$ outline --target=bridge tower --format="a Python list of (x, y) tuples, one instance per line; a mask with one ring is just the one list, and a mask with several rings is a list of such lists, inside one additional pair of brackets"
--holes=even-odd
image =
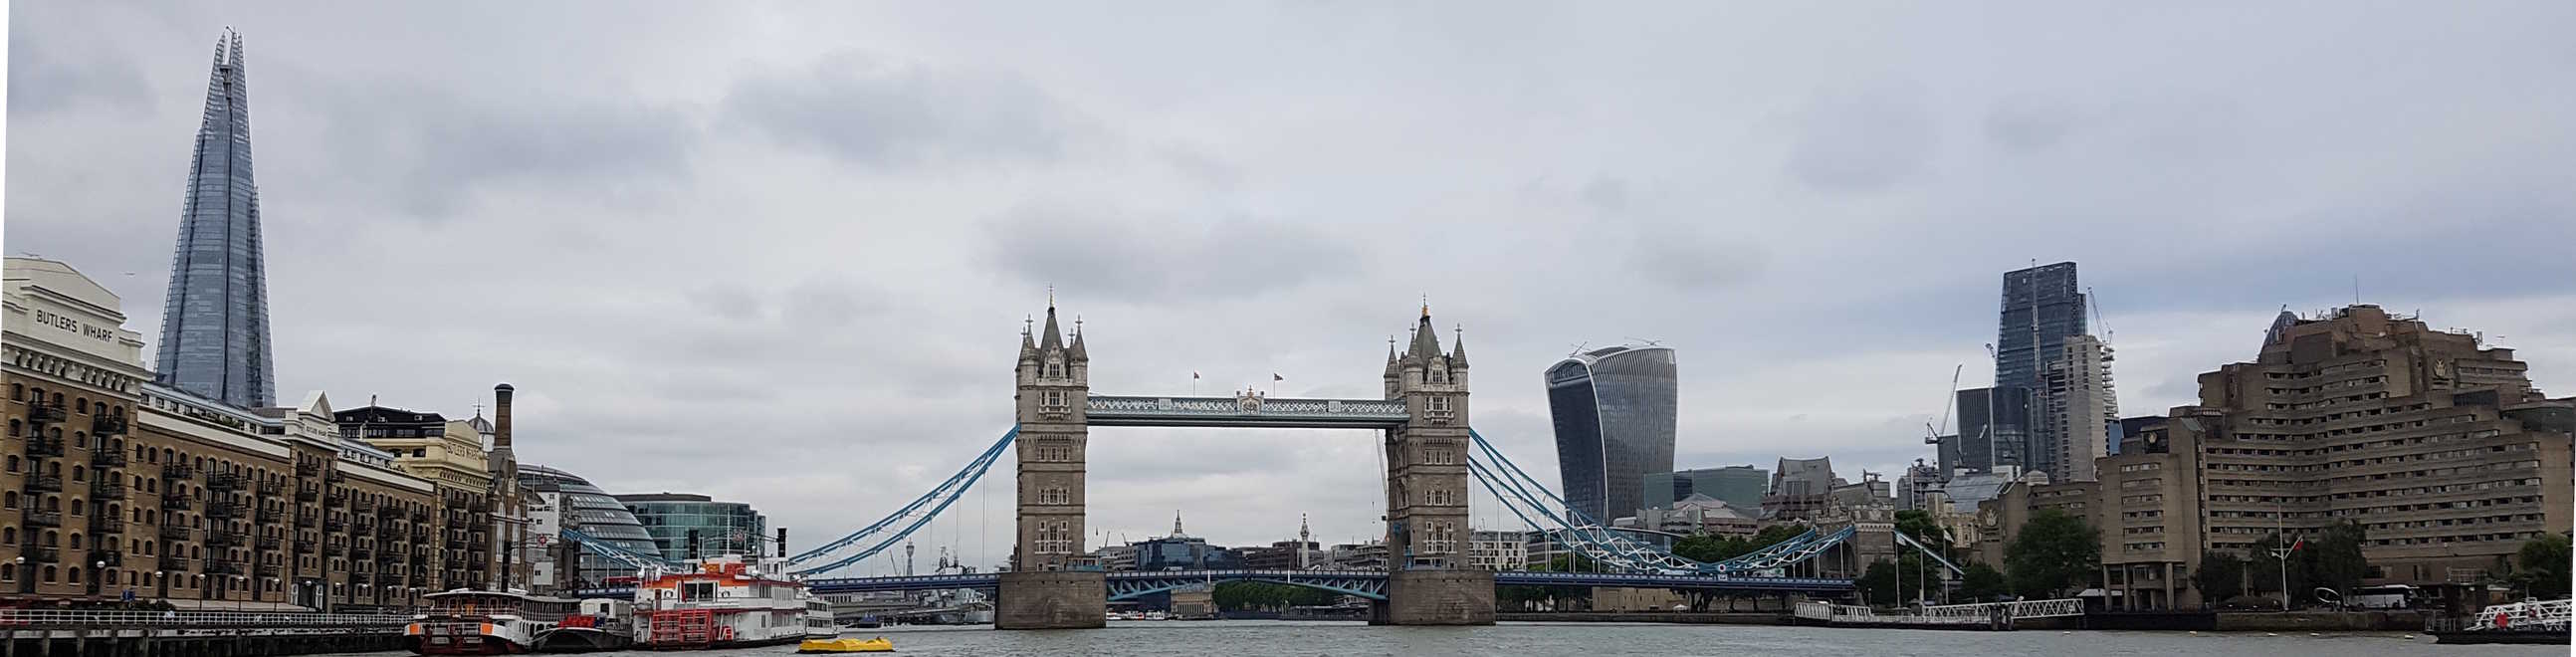
[(1017, 480), (1016, 540), (1010, 570), (999, 575), (996, 623), (1000, 629), (1096, 628), (1105, 626), (1105, 579), (1097, 564), (1085, 563), (1085, 530), (1088, 361), (1079, 321), (1068, 345), (1051, 298), (1042, 330), (1034, 336), (1025, 329), (1016, 369), (1015, 415), (1019, 432), (1016, 444)]
[(1481, 625), (1494, 623), (1493, 573), (1467, 566), (1465, 554), (1470, 533), (1468, 522), (1469, 368), (1461, 334), (1447, 354), (1442, 353), (1426, 303), (1407, 349), (1399, 355), (1391, 345), (1384, 375), (1386, 399), (1406, 401), (1406, 424), (1385, 430), (1388, 568), (1388, 600), (1373, 609), (1372, 623), (1399, 625)]

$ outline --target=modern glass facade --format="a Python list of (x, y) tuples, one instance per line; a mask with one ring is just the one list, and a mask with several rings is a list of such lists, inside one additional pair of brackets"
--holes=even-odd
[(218, 40), (200, 131), (196, 139), (182, 223), (176, 243), (155, 367), (158, 383), (237, 407), (253, 408), (274, 406), (274, 385), (258, 198), (253, 176), (246, 84), (240, 36)]
[(1645, 508), (1644, 474), (1672, 471), (1677, 408), (1677, 372), (1673, 349), (1658, 346), (1630, 347), (1603, 348), (1573, 356), (1548, 369), (1545, 376), (1565, 498), (1573, 509), (1600, 525)]
[(1767, 470), (1748, 465), (1648, 473), (1642, 479), (1647, 508), (1671, 508), (1674, 502), (1699, 494), (1715, 498), (1736, 509), (1750, 510), (1759, 509), (1771, 477)]
[[(2061, 342), (2068, 337), (2088, 334), (2086, 319), (2087, 296), (2079, 284), (2077, 263), (2069, 261), (2008, 272), (2003, 275), (1994, 385), (1999, 389), (2013, 389), (2028, 394), (2048, 390), (2043, 376), (2048, 364), (2062, 359)], [(1994, 416), (1997, 437), (2003, 436), (2002, 426), (2020, 429), (2025, 440), (2015, 449), (2025, 470), (2054, 471), (2063, 435), (2031, 413), (2045, 406), (2040, 402), (2019, 407), (2025, 414)]]
[[(553, 495), (561, 525), (624, 549), (648, 554), (658, 550), (651, 536), (631, 513), (614, 497), (584, 479), (567, 472), (545, 466), (522, 464), (518, 468), (519, 482), (524, 491), (541, 497)], [(579, 572), (575, 575), (581, 583), (597, 584), (607, 577), (636, 576), (636, 567), (611, 558), (585, 553), (580, 558)]]
[(655, 493), (618, 495), (616, 499), (641, 523), (666, 559), (685, 560), (689, 558), (689, 540), (692, 529), (697, 533), (700, 557), (729, 553), (753, 554), (767, 544), (765, 518), (748, 504), (714, 501), (706, 495)]
[(2027, 427), (2032, 417), (2029, 392), (2020, 388), (1980, 388), (1960, 390), (1956, 396), (1958, 423), (1956, 467), (1976, 472), (1996, 472), (2008, 466), (2028, 471), (2027, 451), (2029, 447)]

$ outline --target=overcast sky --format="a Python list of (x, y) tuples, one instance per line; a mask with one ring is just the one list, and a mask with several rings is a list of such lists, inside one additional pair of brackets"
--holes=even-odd
[[(873, 519), (943, 479), (1007, 428), (1017, 334), (1054, 286), (1062, 312), (1086, 319), (1095, 391), (1124, 394), (1217, 392), (1282, 374), (1281, 396), (1372, 397), (1389, 336), (1407, 328), (1426, 294), (1444, 335), (1462, 324), (1474, 358), (1477, 427), (1544, 480), (1556, 474), (1539, 372), (1578, 345), (1657, 339), (1680, 353), (1680, 467), (1831, 455), (1846, 478), (1930, 456), (1919, 439), (1941, 414), (1954, 365), (1965, 388), (1989, 381), (2001, 271), (2076, 259), (2118, 353), (2117, 390), (2125, 415), (2154, 414), (2196, 398), (2195, 374), (2251, 356), (2273, 314), (2366, 300), (2519, 348), (2545, 391), (2576, 388), (2576, 2), (1951, 5), (1840, 3), (1535, 4), (1326, 2), (1053, 3), (12, 3), (8, 31), (6, 251), (65, 259), (123, 296), (130, 327), (154, 339), (214, 38), (228, 24), (245, 35), (281, 400), (322, 388), (341, 406), (382, 403), (464, 417), (502, 380), (517, 385), (519, 454), (621, 492), (688, 491), (754, 503), (808, 544)], [(1118, 540), (1163, 533), (1181, 509), (1192, 532), (1229, 545), (1284, 540), (1310, 512), (1320, 541), (1376, 536), (1379, 490), (1370, 432), (1101, 429), (1091, 434), (1091, 526)], [(987, 564), (1007, 553), (1009, 489), (988, 485), (922, 541), (922, 569), (945, 544)]]

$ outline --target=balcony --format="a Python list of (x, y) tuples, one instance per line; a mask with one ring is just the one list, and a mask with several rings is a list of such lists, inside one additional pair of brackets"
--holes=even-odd
[(126, 522), (121, 518), (102, 515), (89, 516), (88, 527), (89, 532), (94, 535), (122, 535), (125, 530)]
[(425, 587), (429, 584), (426, 576), (421, 574), (411, 574), (404, 580), (408, 586), (417, 587)]
[(308, 540), (295, 540), (293, 544), (295, 552), (299, 554), (315, 553), (316, 547), (315, 542)]
[(318, 523), (316, 514), (299, 513), (295, 516), (294, 525), (300, 529), (309, 529), (314, 527)]
[(295, 464), (294, 473), (299, 477), (312, 477), (317, 476), (322, 472), (319, 464), (312, 462), (299, 462)]
[(162, 478), (167, 479), (192, 479), (196, 474), (196, 469), (186, 463), (171, 463), (162, 465)]
[(260, 564), (255, 567), (257, 576), (266, 577), (275, 577), (279, 576), (281, 568), (275, 564)]
[(234, 519), (239, 517), (243, 509), (241, 504), (232, 502), (216, 501), (207, 504), (204, 513), (207, 517), (215, 519)]
[(296, 501), (301, 502), (312, 502), (318, 500), (320, 496), (320, 492), (319, 487), (307, 484), (308, 485), (300, 485), (297, 489), (294, 496)]
[(466, 546), (466, 540), (459, 538), (449, 538), (444, 543), (446, 548), (450, 550), (464, 550)]
[(92, 422), (92, 433), (99, 435), (122, 434), (127, 433), (128, 425), (126, 418), (110, 415), (95, 416)]
[(264, 497), (275, 497), (281, 494), (283, 487), (281, 483), (275, 480), (262, 480), (255, 483), (254, 489), (257, 495)]
[(210, 549), (218, 549), (235, 547), (241, 544), (242, 535), (237, 532), (221, 529), (210, 529), (205, 532), (204, 545)]
[(63, 487), (63, 479), (58, 475), (28, 475), (25, 481), (25, 490), (32, 492), (61, 492)]
[(181, 511), (193, 509), (194, 501), (184, 493), (172, 492), (165, 492), (162, 496), (162, 508), (166, 511)]
[(325, 543), (323, 546), (323, 554), (326, 556), (341, 556), (346, 552), (346, 548), (338, 544), (332, 543)]
[(253, 541), (255, 548), (261, 550), (275, 550), (279, 548), (282, 540), (274, 536), (257, 536)]
[(347, 531), (347, 522), (342, 520), (334, 519), (328, 519), (323, 522), (323, 528), (326, 533), (343, 533)]
[(127, 498), (128, 489), (124, 483), (102, 479), (91, 482), (90, 491), (93, 499), (118, 500), (123, 500)]
[(345, 479), (345, 474), (337, 469), (333, 469), (325, 473), (324, 478), (327, 483), (342, 483)]
[(229, 492), (238, 491), (243, 483), (243, 477), (236, 473), (214, 473), (209, 476), (205, 486), (210, 490), (220, 492)]
[(24, 514), (25, 523), (30, 526), (53, 527), (61, 527), (63, 515), (59, 512), (43, 511), (29, 509)]
[(360, 547), (350, 549), (350, 558), (354, 560), (365, 561), (372, 561), (374, 558), (374, 551), (370, 548)]
[(262, 507), (254, 510), (254, 521), (263, 524), (275, 523), (279, 521), (283, 514), (279, 509), (267, 507)]
[(129, 461), (127, 455), (119, 451), (109, 450), (102, 450), (92, 452), (90, 462), (93, 467), (102, 468), (119, 468), (126, 467)]
[(323, 505), (328, 508), (339, 508), (345, 505), (348, 499), (346, 495), (335, 492), (325, 495), (323, 501)]
[(193, 530), (189, 527), (165, 524), (160, 526), (157, 532), (159, 537), (165, 541), (185, 541), (191, 539)]
[(109, 567), (123, 568), (122, 553), (98, 550), (94, 550), (88, 553), (88, 560), (94, 564), (103, 562)]
[(159, 570), (175, 573), (185, 571), (193, 566), (193, 560), (183, 556), (164, 554), (157, 557), (157, 566)]
[(68, 416), (66, 409), (59, 404), (38, 402), (30, 402), (29, 421), (38, 424), (57, 423), (64, 422)]
[(376, 512), (378, 508), (378, 503), (371, 500), (361, 498), (354, 501), (350, 504), (350, 508), (354, 513), (365, 514), (372, 514)]
[(371, 536), (375, 534), (375, 523), (360, 521), (352, 526), (350, 532), (354, 536)]
[(56, 562), (60, 560), (60, 553), (57, 548), (48, 546), (27, 546), (20, 549), (21, 555), (31, 561), (50, 562)]
[(237, 576), (245, 574), (243, 566), (240, 562), (226, 561), (206, 561), (205, 566), (205, 573), (213, 575), (232, 575)]
[(36, 436), (29, 436), (25, 453), (31, 457), (60, 457), (64, 455), (64, 439)]

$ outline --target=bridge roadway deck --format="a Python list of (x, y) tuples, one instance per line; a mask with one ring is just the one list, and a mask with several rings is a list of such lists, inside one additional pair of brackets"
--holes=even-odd
[[(1835, 593), (1852, 590), (1851, 580), (1824, 578), (1750, 577), (1515, 571), (1496, 572), (1496, 585), (1628, 587), (1742, 591)], [(1387, 575), (1384, 571), (1310, 570), (1188, 570), (1180, 571), (1123, 571), (1106, 573), (1112, 588), (1130, 591), (1152, 587), (1155, 582), (1185, 583), (1192, 581), (1264, 581), (1303, 584), (1312, 583), (1320, 588), (1339, 589), (1336, 582), (1370, 582), (1381, 592)], [(819, 578), (806, 581), (815, 594), (924, 590), (996, 589), (999, 575), (987, 573), (854, 578)], [(632, 587), (581, 589), (574, 597), (633, 597)]]

